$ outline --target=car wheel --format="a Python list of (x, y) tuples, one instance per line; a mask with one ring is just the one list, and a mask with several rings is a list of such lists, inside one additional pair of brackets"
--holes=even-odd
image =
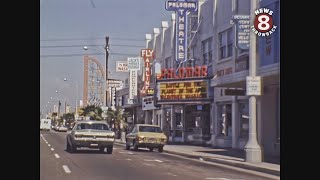
[(137, 151), (138, 150), (138, 146), (135, 140), (134, 139), (133, 144), (134, 150)]
[(155, 149), (153, 148), (149, 148), (149, 152), (150, 150), (151, 152)]
[(70, 152), (70, 148), (71, 149), (69, 144), (67, 140), (66, 147), (66, 151), (69, 152)]
[(77, 151), (77, 147), (73, 145), (72, 146), (72, 142), (70, 146), (70, 151), (71, 153), (75, 153)]
[(113, 148), (113, 146), (109, 146), (108, 148), (107, 146), (107, 152), (108, 154), (112, 154)]
[(129, 146), (127, 139), (126, 142), (126, 150), (129, 150), (130, 148), (130, 144)]
[(163, 146), (160, 146), (158, 149), (159, 152), (163, 152)]
[(105, 147), (100, 147), (99, 150), (102, 154), (103, 153), (105, 152)]

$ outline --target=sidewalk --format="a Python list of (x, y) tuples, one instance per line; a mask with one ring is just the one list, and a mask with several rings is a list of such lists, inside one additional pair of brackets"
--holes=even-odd
[[(232, 166), (245, 169), (247, 170), (251, 170), (268, 174), (280, 177), (280, 163), (279, 159), (275, 159), (269, 158), (268, 161), (273, 161), (273, 163), (262, 162), (260, 163), (255, 163), (245, 162), (244, 158), (245, 154), (243, 150), (237, 150), (229, 148), (217, 148), (197, 146), (187, 145), (173, 145), (169, 144), (164, 146), (164, 152), (168, 153), (182, 156), (190, 158), (203, 160), (220, 164)], [(126, 144), (119, 139), (115, 139), (115, 143)]]

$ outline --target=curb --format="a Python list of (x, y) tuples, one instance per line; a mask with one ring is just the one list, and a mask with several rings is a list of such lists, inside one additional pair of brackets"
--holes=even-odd
[[(196, 155), (192, 155), (178, 152), (167, 150), (163, 150), (163, 152), (165, 152), (169, 154), (172, 154), (181, 156), (192, 159), (196, 159), (199, 160), (200, 158), (202, 159), (206, 162), (210, 162), (219, 164), (224, 165), (230, 166), (243, 169), (245, 170), (249, 170), (267, 174), (268, 175), (277, 176), (276, 180), (277, 179), (280, 178), (280, 171), (275, 169), (269, 168), (259, 167), (242, 163), (243, 162), (234, 162), (226, 160), (216, 159), (211, 158), (203, 156)], [(125, 143), (121, 142), (113, 142), (116, 144), (123, 146), (125, 146)], [(273, 177), (272, 179), (274, 179)]]
[(172, 154), (183, 156), (188, 158), (199, 159), (201, 158), (202, 159), (205, 161), (217, 163), (227, 165), (236, 167), (245, 169), (250, 170), (256, 171), (272, 175), (279, 176), (280, 176), (280, 171), (279, 171), (275, 169), (259, 167), (246, 164), (239, 162), (233, 162), (225, 160), (209, 158), (209, 157), (200, 156), (196, 155), (192, 155), (178, 152), (176, 152), (168, 150), (164, 150), (164, 152), (166, 152)]

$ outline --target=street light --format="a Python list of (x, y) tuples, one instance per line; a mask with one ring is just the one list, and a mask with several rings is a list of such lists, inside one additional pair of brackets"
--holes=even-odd
[[(257, 123), (256, 96), (254, 95), (250, 95), (249, 100), (249, 135), (247, 143), (245, 146), (246, 157), (246, 161), (249, 162), (261, 162), (262, 160), (262, 153), (260, 145), (258, 144), (257, 137), (257, 130), (256, 132), (257, 125), (256, 121)], [(256, 53), (256, 34), (254, 34), (252, 30), (250, 34), (249, 62), (249, 75), (252, 79), (252, 77), (256, 77), (257, 72), (256, 59), (257, 54)], [(256, 10), (258, 3), (259, 2), (255, 0), (251, 0), (251, 13), (250, 15), (251, 23), (252, 25), (255, 18), (255, 14), (254, 11)]]
[[(102, 51), (101, 49), (93, 47), (92, 48), (98, 51), (103, 53), (105, 56), (105, 65), (104, 69), (105, 73), (104, 74), (105, 78), (104, 76), (105, 81), (104, 90), (104, 97), (103, 102), (104, 106), (108, 106), (107, 103), (107, 89), (108, 91), (107, 87), (108, 71), (108, 58), (109, 52), (108, 54), (109, 48), (108, 44), (107, 46), (106, 44), (105, 51)], [(89, 49), (88, 46), (84, 46), (83, 48), (84, 50), (88, 50)]]
[[(78, 97), (78, 82), (77, 81), (73, 81), (66, 79), (68, 78), (64, 78), (64, 81), (67, 82), (68, 81), (72, 83), (73, 82), (75, 83), (76, 89), (76, 102), (75, 106), (76, 110), (75, 109), (75, 114), (78, 115), (78, 110), (77, 112), (78, 106), (77, 107)], [(76, 118), (75, 118), (76, 120), (78, 119)]]

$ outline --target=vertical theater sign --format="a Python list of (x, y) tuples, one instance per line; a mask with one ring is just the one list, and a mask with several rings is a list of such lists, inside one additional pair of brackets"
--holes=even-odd
[(209, 82), (208, 71), (207, 66), (183, 67), (181, 65), (188, 60), (187, 53), (188, 50), (187, 45), (187, 33), (188, 22), (187, 15), (188, 11), (197, 11), (198, 3), (197, 1), (178, 0), (167, 0), (165, 6), (166, 10), (171, 11), (175, 11), (176, 17), (175, 34), (176, 32), (175, 47), (175, 60), (177, 64), (177, 68), (165, 68), (161, 69), (161, 74), (157, 78), (156, 89), (155, 96), (156, 104), (160, 105), (163, 104), (202, 104), (205, 102), (210, 103), (212, 100), (209, 90)]
[(177, 1), (171, 0), (167, 0), (165, 6), (166, 10), (171, 11), (175, 11), (176, 13), (176, 38), (175, 59), (177, 63), (177, 64), (181, 65), (182, 63), (187, 61), (187, 12), (190, 11), (197, 11), (197, 7), (198, 7), (197, 1), (193, 1), (189, 2), (186, 0), (175, 0)]
[(141, 52), (141, 57), (143, 58), (144, 62), (144, 69), (145, 67), (144, 73), (144, 77), (145, 77), (144, 81), (144, 85), (141, 91), (142, 94), (146, 94), (147, 89), (150, 87), (151, 73), (151, 63), (154, 59), (154, 54), (155, 56), (154, 50), (150, 49), (142, 49)]

